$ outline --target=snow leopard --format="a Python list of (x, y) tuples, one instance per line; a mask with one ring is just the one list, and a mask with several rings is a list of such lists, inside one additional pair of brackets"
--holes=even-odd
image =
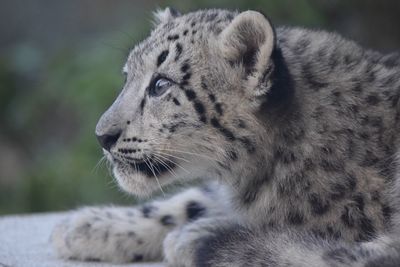
[(362, 47), (338, 34), (295, 27), (274, 27), (266, 16), (257, 11), (201, 10), (184, 14), (170, 8), (155, 12), (155, 23), (150, 35), (132, 49), (123, 68), (126, 79), (122, 90), (112, 105), (101, 117), (96, 127), (96, 135), (112, 168), (113, 175), (122, 189), (134, 195), (145, 197), (172, 184), (199, 184), (176, 194), (133, 207), (86, 207), (73, 212), (55, 227), (52, 236), (53, 245), (59, 256), (66, 259), (106, 261), (116, 263), (163, 260), (170, 267), (213, 266), (400, 266), (400, 215), (399, 143), (400, 56), (396, 53), (386, 55)]

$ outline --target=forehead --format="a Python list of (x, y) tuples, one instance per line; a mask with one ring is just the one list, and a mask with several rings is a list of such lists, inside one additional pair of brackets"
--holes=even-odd
[(193, 47), (203, 41), (216, 36), (225, 28), (237, 13), (224, 10), (205, 10), (190, 13), (174, 18), (168, 21), (159, 23), (151, 32), (150, 36), (135, 46), (128, 57), (127, 64), (131, 68), (135, 68), (140, 66), (144, 66), (148, 57), (153, 57), (161, 50), (176, 42), (180, 42), (184, 45)]

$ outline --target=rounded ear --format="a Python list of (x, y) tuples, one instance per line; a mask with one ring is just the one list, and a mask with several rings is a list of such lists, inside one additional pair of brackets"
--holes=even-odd
[(180, 12), (173, 8), (169, 7), (168, 7), (163, 10), (161, 9), (157, 9), (154, 13), (153, 11), (154, 20), (154, 24), (156, 25), (167, 22), (177, 17), (181, 16)]
[(274, 31), (272, 26), (266, 17), (260, 13), (255, 11), (245, 11), (236, 16), (227, 27), (221, 32), (219, 43), (222, 54), (228, 61), (234, 64), (242, 65), (249, 82), (249, 87), (256, 87), (258, 83), (269, 63), (272, 51), (273, 51), (275, 40)]

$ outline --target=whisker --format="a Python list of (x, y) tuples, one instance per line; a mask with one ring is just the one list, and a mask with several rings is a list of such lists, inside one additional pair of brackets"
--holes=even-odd
[(159, 158), (160, 156), (161, 158), (170, 162), (178, 167), (179, 167), (183, 170), (189, 174), (191, 173), (179, 164), (168, 158), (166, 158), (166, 157), (159, 154), (157, 154)]
[(163, 160), (158, 158), (157, 155), (153, 155), (155, 161), (156, 161), (165, 167), (171, 174), (177, 178), (178, 178), (178, 177), (175, 171), (164, 162)]
[(111, 178), (113, 179), (113, 172), (112, 174), (113, 163), (107, 160), (105, 162), (107, 170), (107, 175)]
[(105, 162), (106, 158), (106, 157), (107, 156), (103, 155), (94, 167), (91, 172), (92, 174), (96, 173), (96, 172), (99, 168), (101, 164)]
[[(163, 149), (165, 150), (173, 152), (176, 152), (190, 155), (202, 157), (207, 159), (213, 162), (214, 164), (219, 163), (224, 164), (223, 162), (215, 158), (205, 155), (193, 152), (183, 151), (184, 150), (170, 149)], [(225, 182), (228, 184), (237, 192), (238, 190), (232, 183), (231, 181), (224, 176), (221, 177), (225, 180)]]
[(188, 163), (190, 162), (190, 161), (184, 158), (180, 157), (167, 153), (157, 150), (158, 153), (171, 157), (184, 161)]
[(156, 174), (154, 171), (151, 161), (149, 161), (149, 163), (147, 158), (144, 159), (145, 164), (149, 167), (153, 174), (155, 178), (160, 189), (164, 196), (165, 196), (165, 192), (163, 190)]
[(106, 185), (112, 189), (116, 189), (115, 188), (119, 189), (119, 186), (116, 180), (112, 177), (111, 176), (112, 180), (111, 178), (107, 183), (108, 184)]
[(218, 162), (222, 164), (223, 164), (223, 162), (217, 159), (206, 155), (193, 152), (184, 151), (180, 150), (172, 149), (160, 149), (163, 151), (167, 151), (180, 153), (196, 156), (204, 158), (210, 160)]

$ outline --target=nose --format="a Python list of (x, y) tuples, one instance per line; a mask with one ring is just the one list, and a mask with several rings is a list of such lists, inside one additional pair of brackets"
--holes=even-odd
[(96, 133), (96, 136), (100, 144), (105, 150), (110, 151), (110, 150), (114, 144), (115, 145), (121, 134), (121, 131), (119, 130), (113, 133), (109, 133), (102, 135), (97, 135)]

